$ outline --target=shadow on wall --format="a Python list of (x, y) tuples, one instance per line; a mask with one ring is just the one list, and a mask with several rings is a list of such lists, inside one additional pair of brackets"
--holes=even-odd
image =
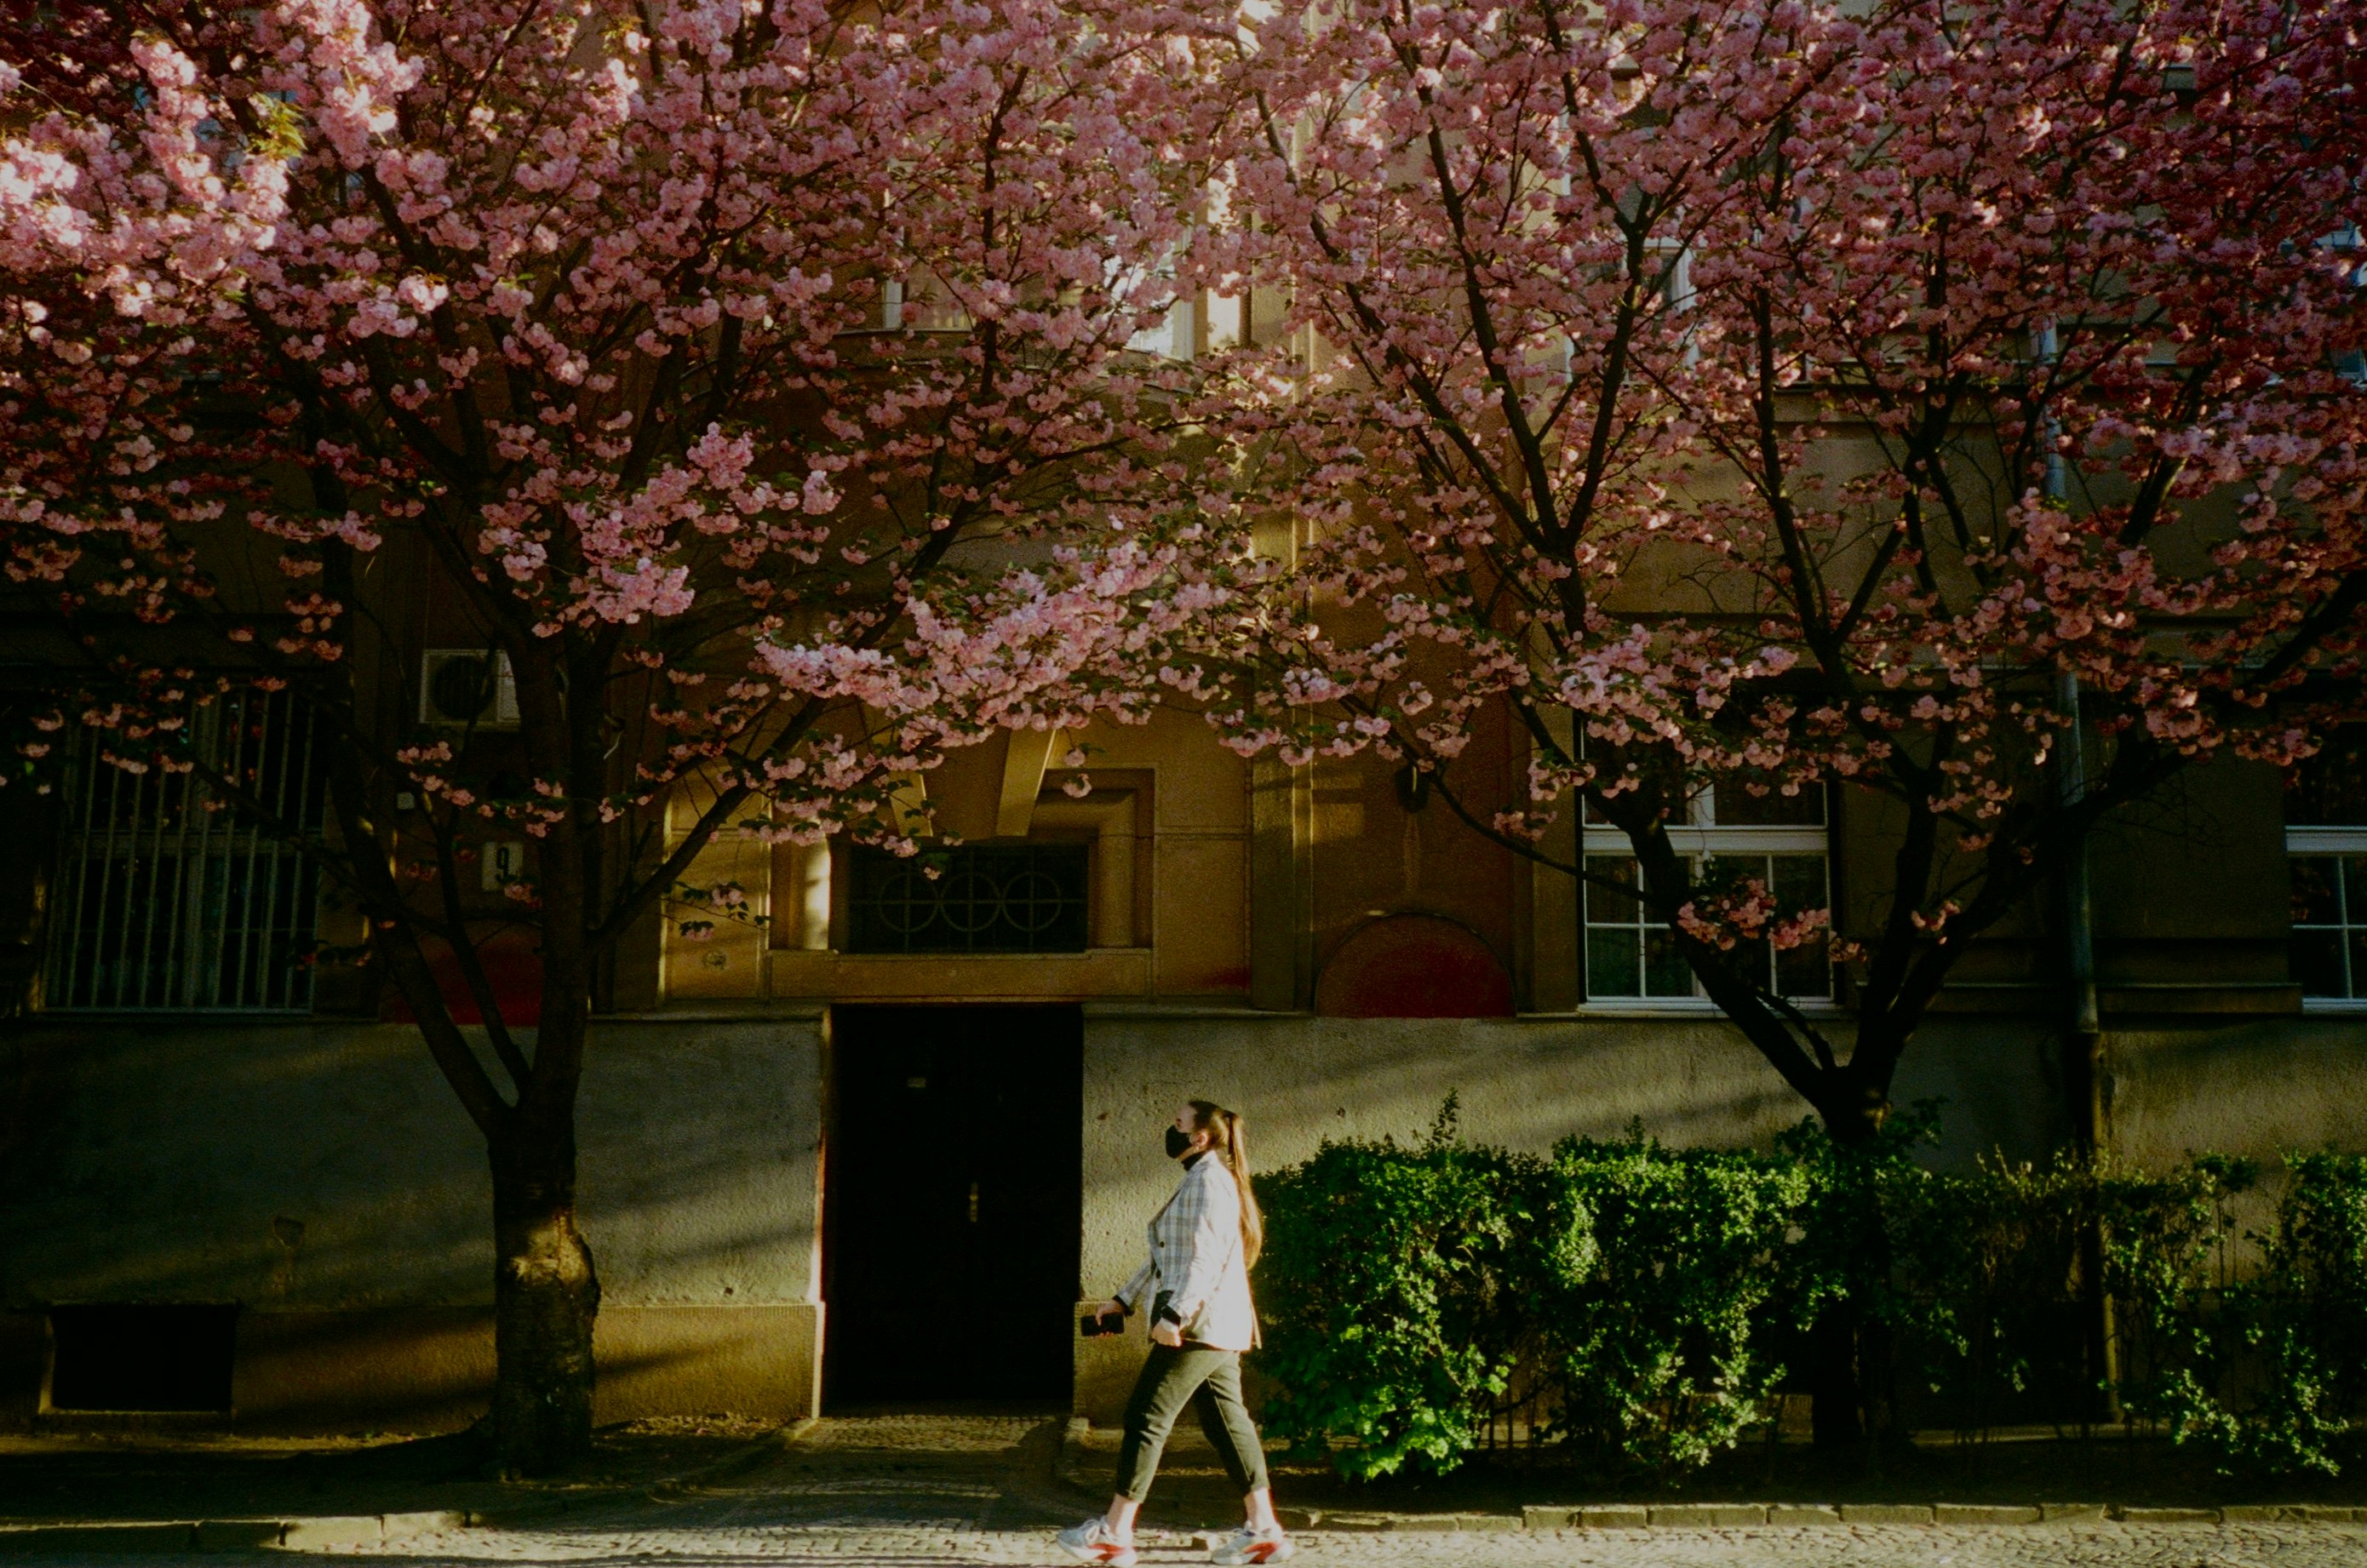
[[(1160, 1130), (1184, 1099), (1210, 1097), (1245, 1114), (1256, 1168), (1271, 1169), (1309, 1158), (1324, 1138), (1421, 1138), (1450, 1091), (1459, 1096), (1461, 1130), (1474, 1139), (1541, 1153), (1565, 1135), (1622, 1138), (1633, 1124), (1671, 1145), (1762, 1145), (1811, 1112), (1731, 1026), (1715, 1018), (1366, 1021), (1245, 1014), (1236, 1018), (1088, 1018), (1086, 1038), (1084, 1287), (1089, 1296), (1125, 1278), (1141, 1247), (1141, 1225), (1171, 1190), (1175, 1172), (1159, 1151)], [(2012, 1159), (2042, 1158), (2056, 1141), (2058, 1093), (2046, 1075), (2055, 1043), (2049, 1032), (1980, 1020), (1936, 1021), (1908, 1057), (1898, 1086), (1899, 1100), (1942, 1099), (1943, 1139), (1935, 1161), (1961, 1168), (1992, 1150)]]
[[(479, 1306), (491, 1301), (490, 1201), (481, 1144), (410, 1028), (311, 1023), (38, 1029), (47, 1116), (6, 1151), (0, 1179), (12, 1201), (0, 1210), (0, 1309), (78, 1301), (232, 1301), (265, 1311)], [(733, 1303), (810, 1301), (819, 1138), (819, 1035), (810, 1021), (723, 1025), (603, 1024), (593, 1043), (580, 1122), (583, 1213), (610, 1303)]]
[(2107, 1067), (2112, 1077), (2112, 1126), (2115, 1152), (2141, 1165), (2167, 1164), (2204, 1150), (2267, 1156), (2284, 1150), (2367, 1152), (2367, 1120), (2359, 1110), (2367, 1100), (2367, 1018), (2323, 1016), (2208, 1028), (2114, 1029), (2107, 1034)]
[[(481, 1308), (433, 1308), (361, 1312), (243, 1313), (232, 1397), (241, 1430), (304, 1432), (371, 1427), (393, 1431), (436, 1432), (464, 1427), (484, 1412), (494, 1372), (493, 1315)], [(704, 1307), (604, 1306), (595, 1325), (595, 1420), (604, 1424), (652, 1415), (721, 1413), (787, 1421), (813, 1414), (818, 1310), (808, 1304)]]

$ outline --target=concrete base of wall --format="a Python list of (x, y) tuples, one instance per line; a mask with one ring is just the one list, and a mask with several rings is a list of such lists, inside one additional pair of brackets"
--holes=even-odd
[[(176, 1414), (154, 1418), (40, 1410), (48, 1340), (43, 1314), (0, 1314), (0, 1423), (19, 1427), (225, 1426), (243, 1432), (297, 1435), (383, 1431), (434, 1433), (463, 1428), (483, 1413), (495, 1370), (491, 1309), (458, 1307), (337, 1311), (256, 1311), (240, 1314), (231, 1414), (226, 1418)], [(604, 1424), (652, 1416), (730, 1414), (787, 1421), (813, 1415), (819, 1404), (821, 1306), (810, 1303), (716, 1306), (617, 1305), (603, 1308), (595, 1327), (595, 1421)]]
[(603, 1309), (595, 1336), (598, 1374), (595, 1418), (603, 1423), (661, 1416), (729, 1413), (787, 1422), (816, 1415), (820, 1409), (821, 1341), (823, 1308), (815, 1303), (737, 1306), (643, 1306)]
[(371, 1431), (441, 1432), (462, 1428), (482, 1413), (494, 1371), (491, 1309), (453, 1307), (368, 1310), (261, 1311), (240, 1314), (232, 1382), (233, 1423), (238, 1428), (277, 1433)]

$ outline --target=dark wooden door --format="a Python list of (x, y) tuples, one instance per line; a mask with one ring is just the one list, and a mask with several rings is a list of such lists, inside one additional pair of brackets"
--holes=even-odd
[(1070, 1398), (1081, 1226), (1082, 1016), (1076, 1007), (839, 1007), (832, 1010), (833, 1105), (824, 1178), (824, 1405), (973, 1400), (1066, 1402)]

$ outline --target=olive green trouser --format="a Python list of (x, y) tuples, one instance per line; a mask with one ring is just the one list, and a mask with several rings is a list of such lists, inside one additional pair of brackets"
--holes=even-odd
[(1166, 1441), (1187, 1403), (1192, 1405), (1236, 1488), (1245, 1495), (1269, 1484), (1260, 1438), (1242, 1401), (1239, 1352), (1190, 1345), (1179, 1348), (1154, 1345), (1127, 1404), (1117, 1465), (1116, 1495), (1138, 1503), (1148, 1495)]

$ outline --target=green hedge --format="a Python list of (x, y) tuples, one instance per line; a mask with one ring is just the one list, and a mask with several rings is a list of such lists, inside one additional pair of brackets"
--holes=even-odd
[[(2209, 1448), (2229, 1467), (2336, 1472), (2367, 1426), (2367, 1159), (2327, 1155), (2293, 1156), (2270, 1231), (2248, 1238), (2260, 1266), (2235, 1279), (2231, 1203), (2258, 1176), (2246, 1163), (2202, 1156), (2163, 1175), (2139, 1175), (2073, 1161), (1938, 1174), (1913, 1157), (1930, 1125), (1908, 1118), (1874, 1150), (1845, 1153), (1805, 1124), (1768, 1153), (1668, 1148), (1636, 1133), (1621, 1142), (1565, 1141), (1545, 1158), (1473, 1144), (1458, 1136), (1452, 1097), (1426, 1140), (1328, 1142), (1305, 1164), (1259, 1178), (1270, 1243), (1259, 1273), (1270, 1432), (1353, 1476), (1452, 1469), (1517, 1416), (1532, 1438), (1601, 1464), (1665, 1475), (1704, 1463), (1772, 1419), (1777, 1390), (1820, 1315), (1840, 1313), (1886, 1330), (1902, 1397), (1925, 1423), (1975, 1432), (2008, 1422), (2086, 1423), (2109, 1391), (2127, 1417)], [(2109, 1379), (2101, 1365), (2091, 1275), (2100, 1269), (2112, 1310)]]

